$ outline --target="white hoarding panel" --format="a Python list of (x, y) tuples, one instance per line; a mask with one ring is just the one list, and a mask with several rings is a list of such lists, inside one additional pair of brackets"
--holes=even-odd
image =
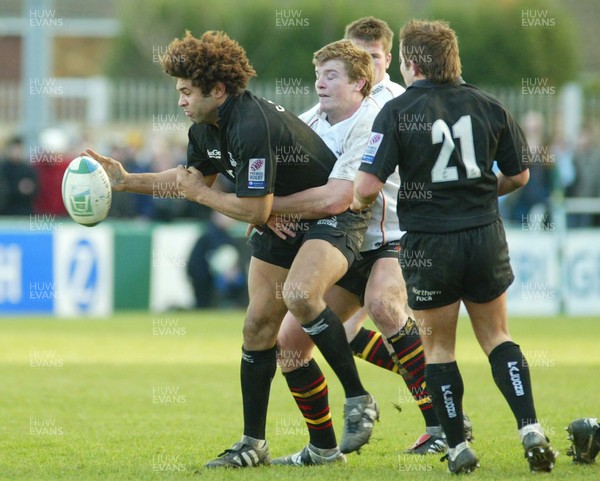
[(193, 225), (172, 225), (158, 227), (153, 231), (152, 241), (151, 260), (150, 309), (156, 313), (175, 308), (192, 308), (195, 304), (193, 291), (186, 272), (190, 253), (200, 233), (199, 227)]
[(565, 249), (565, 260), (564, 264), (565, 274), (564, 293), (566, 314), (573, 315), (600, 315), (600, 232), (588, 230), (578, 232), (571, 230), (567, 235)]
[(509, 314), (522, 315), (558, 315), (560, 308), (560, 265), (558, 257), (558, 239), (555, 232), (533, 232), (507, 229), (507, 237), (511, 262), (515, 278), (507, 293)]
[(109, 316), (113, 312), (113, 233), (111, 227), (97, 226), (91, 228), (80, 226), (68, 226), (54, 233), (54, 276), (56, 288), (55, 313), (59, 316), (73, 317), (80, 316)]

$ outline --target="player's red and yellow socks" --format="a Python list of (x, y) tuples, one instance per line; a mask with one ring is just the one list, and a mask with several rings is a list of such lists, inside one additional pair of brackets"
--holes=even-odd
[(426, 426), (435, 426), (439, 424), (436, 416), (432, 408), (431, 399), (426, 387), (424, 375), (425, 357), (417, 325), (413, 319), (409, 318), (404, 327), (395, 335), (387, 339), (388, 343), (392, 346), (395, 356), (390, 355), (384, 341), (383, 337), (380, 333), (362, 328), (350, 343), (351, 348), (356, 356), (393, 372), (401, 374), (413, 398), (417, 404), (425, 420)]
[(328, 387), (324, 376), (315, 360), (311, 359), (307, 364), (293, 371), (284, 374), (285, 379), (297, 405), (303, 416), (309, 431), (310, 444), (320, 449), (330, 449), (337, 446), (328, 399)]

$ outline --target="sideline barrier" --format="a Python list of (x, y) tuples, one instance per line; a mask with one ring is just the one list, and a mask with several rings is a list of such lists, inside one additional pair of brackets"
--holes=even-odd
[(63, 317), (103, 317), (111, 315), (115, 310), (128, 309), (148, 309), (150, 278), (149, 274), (150, 242), (152, 230), (149, 225), (136, 226), (136, 222), (120, 223), (107, 222), (92, 228), (80, 226), (67, 219), (53, 218), (45, 223), (20, 221), (4, 222), (0, 224), (0, 315), (54, 314)]
[[(0, 316), (40, 314), (74, 317), (102, 317), (121, 310), (148, 310), (159, 312), (174, 308), (190, 308), (193, 304), (193, 295), (186, 273), (189, 252), (203, 228), (199, 223), (156, 224), (133, 221), (113, 221), (91, 228), (81, 227), (66, 219), (59, 221), (55, 219), (46, 229), (34, 228), (27, 222), (0, 223)], [(508, 291), (508, 308), (511, 315), (545, 316), (563, 313), (569, 315), (600, 315), (600, 230), (572, 230), (560, 237), (556, 231), (533, 232), (506, 227), (515, 281)], [(238, 232), (240, 244), (244, 245), (243, 232)]]

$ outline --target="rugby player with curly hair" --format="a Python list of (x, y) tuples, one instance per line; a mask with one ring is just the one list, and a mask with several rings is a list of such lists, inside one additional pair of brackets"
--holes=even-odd
[[(210, 467), (245, 467), (271, 463), (265, 434), (267, 411), (271, 382), (276, 370), (276, 340), (280, 325), (293, 299), (289, 294), (288, 274), (304, 272), (309, 264), (316, 269), (324, 256), (331, 260), (328, 268), (313, 272), (311, 285), (304, 284), (315, 303), (303, 310), (302, 325), (339, 378), (348, 400), (368, 400), (359, 404), (363, 410), (375, 409), (376, 403), (362, 385), (340, 320), (325, 304), (323, 297), (327, 288), (343, 275), (357, 256), (368, 221), (369, 211), (355, 213), (348, 210), (340, 215), (312, 220), (305, 232), (295, 238), (284, 240), (265, 225), (272, 211), (274, 196), (285, 196), (326, 184), (337, 159), (318, 135), (296, 116), (271, 102), (255, 96), (245, 88), (255, 73), (242, 47), (223, 32), (209, 31), (197, 39), (187, 32), (184, 37), (173, 41), (162, 59), (164, 70), (176, 79), (180, 107), (193, 123), (188, 132), (187, 169), (182, 166), (159, 173), (132, 174), (127, 172), (119, 162), (90, 150), (86, 151), (102, 164), (109, 175), (114, 190), (150, 194), (176, 194), (214, 209), (232, 218), (262, 227), (251, 237), (252, 256), (248, 273), (249, 303), (244, 322), (241, 373), (244, 428), (242, 439), (205, 466)], [(235, 192), (227, 193), (211, 188), (219, 173), (235, 183)], [(304, 162), (279, 162), (280, 152), (294, 151)], [(365, 441), (355, 438), (349, 449), (358, 450)]]

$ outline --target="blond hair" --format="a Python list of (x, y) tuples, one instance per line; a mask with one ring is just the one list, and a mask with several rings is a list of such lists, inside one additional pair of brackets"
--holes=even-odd
[(390, 53), (392, 48), (392, 43), (394, 34), (387, 23), (383, 20), (370, 16), (356, 20), (345, 27), (345, 32), (344, 36), (346, 39), (357, 40), (367, 43), (381, 41), (382, 47), (386, 55)]
[(313, 63), (316, 67), (330, 60), (339, 60), (344, 64), (346, 73), (349, 79), (353, 82), (363, 78), (366, 84), (360, 89), (364, 97), (370, 95), (374, 80), (374, 69), (372, 59), (369, 53), (358, 47), (350, 40), (344, 39), (328, 44), (313, 54)]

